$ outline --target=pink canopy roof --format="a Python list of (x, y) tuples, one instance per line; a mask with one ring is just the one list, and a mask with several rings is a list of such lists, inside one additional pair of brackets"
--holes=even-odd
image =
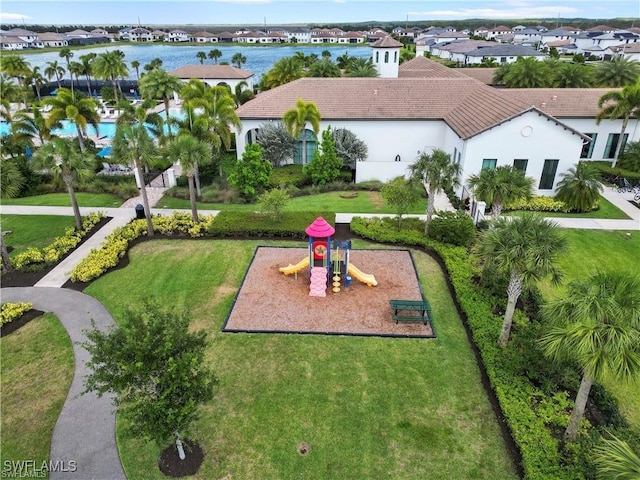
[(306, 228), (305, 232), (308, 236), (312, 237), (323, 238), (329, 237), (335, 233), (335, 229), (329, 224), (326, 221), (323, 217), (318, 217), (313, 223)]

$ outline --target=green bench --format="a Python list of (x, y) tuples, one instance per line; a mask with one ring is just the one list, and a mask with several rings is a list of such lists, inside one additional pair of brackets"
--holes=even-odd
[(392, 318), (397, 325), (400, 322), (422, 322), (424, 325), (431, 324), (432, 319), (431, 312), (431, 307), (428, 301), (408, 300), (390, 300), (389, 303), (393, 313)]

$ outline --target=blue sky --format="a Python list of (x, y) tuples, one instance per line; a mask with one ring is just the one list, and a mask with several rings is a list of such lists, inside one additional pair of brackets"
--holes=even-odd
[[(414, 22), (432, 20), (458, 20), (470, 18), (488, 18), (502, 20), (525, 18), (564, 18), (579, 17), (604, 19), (619, 17), (640, 17), (640, 0), (466, 0), (462, 1), (420, 0), (407, 1), (383, 0), (199, 0), (195, 1), (163, 0), (23, 0), (17, 1), (3, 0), (0, 4), (0, 23), (51, 24), (67, 25), (72, 24), (137, 24), (139, 17), (142, 24), (225, 24), (240, 25), (304, 23), (332, 23), (378, 21)], [(640, 27), (640, 19), (634, 23)]]

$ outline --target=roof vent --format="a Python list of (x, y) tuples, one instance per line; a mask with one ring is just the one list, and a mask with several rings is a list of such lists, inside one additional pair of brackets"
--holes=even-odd
[(546, 102), (542, 102), (541, 104), (541, 108), (545, 108), (546, 106)]
[(374, 95), (377, 95), (378, 91), (376, 88), (374, 91)]
[(552, 98), (553, 101), (556, 101), (558, 97), (556, 96), (558, 95), (553, 95)]

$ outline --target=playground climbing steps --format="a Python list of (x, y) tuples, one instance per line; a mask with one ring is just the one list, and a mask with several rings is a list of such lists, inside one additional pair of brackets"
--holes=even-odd
[(324, 267), (311, 267), (310, 289), (309, 296), (322, 297), (326, 297), (327, 281), (327, 269)]

